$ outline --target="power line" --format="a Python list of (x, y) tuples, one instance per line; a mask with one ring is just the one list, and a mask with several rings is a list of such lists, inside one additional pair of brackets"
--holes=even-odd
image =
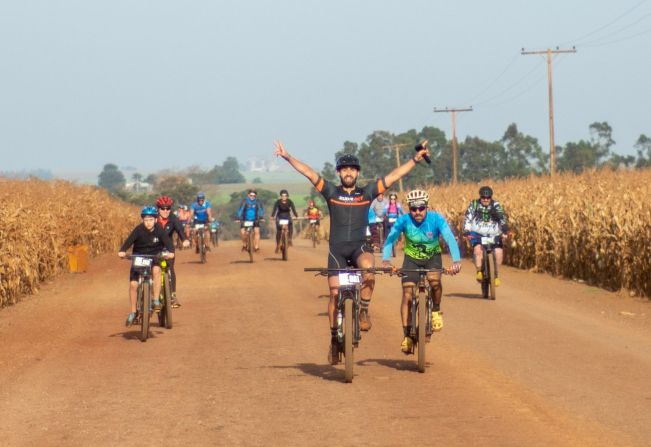
[(467, 103), (471, 103), (482, 96), (487, 91), (504, 75), (517, 59), (519, 55), (517, 52), (513, 57), (510, 62), (508, 62), (506, 66), (493, 80), (489, 82), (487, 86), (483, 88), (480, 92), (473, 96), (470, 100), (466, 101)]
[(583, 44), (582, 47), (587, 47), (591, 48), (609, 45), (632, 39), (651, 32), (651, 28), (646, 30), (638, 33), (625, 37), (610, 41), (602, 42), (604, 41), (595, 41), (595, 43), (589, 44)]
[(524, 75), (515, 82), (508, 87), (502, 90), (501, 92), (478, 103), (475, 105), (480, 105), (485, 104), (495, 99), (499, 98), (517, 86), (525, 80), (535, 72), (539, 67), (538, 63), (530, 70)]

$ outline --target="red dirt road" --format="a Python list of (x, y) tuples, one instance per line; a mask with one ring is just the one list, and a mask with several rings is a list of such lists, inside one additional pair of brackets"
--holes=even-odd
[(418, 374), (414, 357), (400, 353), (399, 279), (379, 276), (371, 310), (374, 325), (355, 352), (355, 377), (352, 384), (343, 384), (343, 369), (326, 364), (329, 331), (326, 314), (326, 280), (303, 272), (303, 267), (325, 265), (326, 246), (313, 249), (299, 240), (288, 262), (279, 261), (267, 240), (254, 264), (245, 263), (236, 243), (227, 243), (210, 253), (207, 265), (196, 264), (198, 256), (188, 251), (180, 252), (178, 265), (180, 309), (175, 310), (173, 330), (152, 326), (152, 338), (144, 344), (137, 339), (137, 328), (123, 327), (128, 307), (127, 295), (128, 263), (108, 255), (92, 261), (88, 274), (64, 275), (18, 305), (0, 311), (0, 446), (174, 445), (273, 446), (299, 445), (376, 446), (421, 445), (466, 446), (651, 446), (651, 303), (548, 276), (504, 268), (496, 302), (481, 300), (468, 261), (461, 276), (444, 278), (444, 328), (428, 346), (428, 367), (425, 374)]

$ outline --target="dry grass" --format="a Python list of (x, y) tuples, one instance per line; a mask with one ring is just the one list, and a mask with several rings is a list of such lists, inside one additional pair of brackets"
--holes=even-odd
[(137, 209), (111, 198), (104, 190), (89, 186), (78, 186), (62, 181), (48, 182), (31, 180), (27, 181), (0, 181), (0, 280), (0, 307), (16, 302), (19, 296), (35, 292), (39, 283), (67, 269), (67, 247), (79, 244), (88, 244), (90, 256), (117, 249), (122, 241), (137, 222), (138, 216)]
[[(567, 278), (578, 279), (611, 290), (627, 289), (639, 295), (651, 296), (651, 169), (631, 172), (609, 171), (588, 172), (581, 175), (564, 174), (553, 178), (533, 178), (486, 183), (493, 187), (495, 198), (503, 204), (508, 215), (514, 235), (506, 250), (506, 263), (519, 268), (549, 273)], [(432, 207), (445, 216), (457, 235), (461, 234), (465, 209), (473, 198), (478, 197), (479, 183), (430, 189)]]

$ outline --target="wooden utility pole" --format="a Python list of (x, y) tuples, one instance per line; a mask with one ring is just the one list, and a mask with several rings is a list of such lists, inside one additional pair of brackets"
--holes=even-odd
[(458, 172), (457, 152), (456, 129), (456, 112), (464, 112), (473, 111), (472, 107), (464, 108), (451, 108), (439, 109), (435, 107), (433, 110), (436, 113), (444, 112), (451, 113), (452, 121), (452, 184), (457, 184)]
[[(401, 163), (400, 162), (400, 148), (407, 146), (410, 144), (404, 143), (401, 144), (395, 144), (387, 145), (383, 146), (383, 148), (390, 149), (394, 149), (395, 151), (396, 167), (399, 167)], [(402, 194), (403, 191), (403, 185), (402, 178), (400, 178), (399, 181), (399, 189)]]
[(554, 176), (556, 167), (555, 158), (554, 120), (553, 105), (552, 73), (552, 54), (571, 53), (576, 53), (576, 48), (562, 50), (557, 47), (555, 50), (549, 49), (545, 50), (529, 51), (521, 50), (522, 55), (542, 54), (546, 55), (547, 65), (548, 91), (549, 113), (550, 164), (550, 177)]

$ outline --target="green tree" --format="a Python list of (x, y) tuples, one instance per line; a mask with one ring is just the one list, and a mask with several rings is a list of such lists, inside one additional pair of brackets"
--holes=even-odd
[(610, 152), (610, 148), (615, 142), (612, 138), (612, 129), (607, 122), (595, 122), (589, 126), (591, 137), (590, 141), (581, 140), (577, 143), (569, 142), (558, 152), (557, 162), (557, 166), (559, 170), (579, 172), (589, 168), (597, 168), (601, 166), (605, 163)]
[(115, 164), (108, 163), (104, 165), (102, 172), (98, 175), (98, 186), (108, 190), (114, 192), (123, 188), (126, 182), (123, 174), (118, 168)]
[(641, 134), (636, 143), (634, 147), (637, 149), (637, 154), (636, 167), (640, 168), (647, 167), (651, 166), (651, 138), (650, 138), (643, 134)]
[(536, 138), (524, 134), (519, 131), (516, 124), (512, 123), (507, 129), (501, 141), (505, 148), (503, 164), (501, 169), (500, 178), (507, 177), (522, 177), (530, 175), (532, 173), (540, 174), (546, 171), (547, 156), (544, 153)]
[(465, 181), (471, 181), (475, 182), (487, 178), (498, 179), (503, 177), (502, 165), (506, 157), (506, 150), (500, 142), (489, 142), (476, 137), (467, 137), (465, 141), (459, 145), (460, 176), (460, 180)]

